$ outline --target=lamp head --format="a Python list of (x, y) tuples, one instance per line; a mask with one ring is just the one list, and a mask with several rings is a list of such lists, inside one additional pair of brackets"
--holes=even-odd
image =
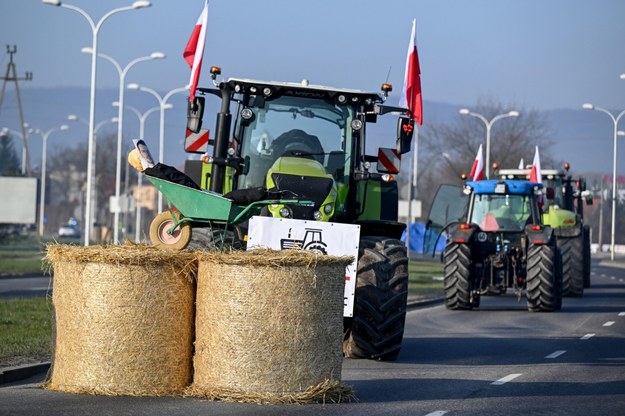
[(517, 111), (515, 111), (513, 110), (508, 113), (509, 116), (513, 117), (517, 117), (521, 114)]
[(132, 5), (133, 8), (136, 9), (150, 7), (151, 5), (152, 4), (148, 1), (140, 0), (142, 1), (135, 1)]
[(164, 53), (160, 52), (154, 52), (149, 56), (153, 59), (165, 59), (166, 57), (166, 55)]
[(65, 125), (61, 125), (60, 128), (60, 130), (68, 130), (69, 128), (69, 126), (64, 124)]
[(582, 107), (584, 109), (590, 110), (594, 110), (594, 105), (590, 103), (584, 103)]
[(465, 108), (461, 108), (459, 111), (459, 114), (464, 115), (469, 115), (470, 113), (469, 109)]
[(130, 83), (128, 84), (127, 84), (126, 88), (130, 90), (138, 90), (140, 88), (138, 83)]
[(91, 54), (93, 53), (93, 49), (90, 47), (85, 47), (81, 48), (81, 50), (82, 53)]
[(67, 116), (67, 119), (71, 121), (76, 121), (78, 120), (78, 116), (74, 114), (71, 114)]
[(46, 4), (54, 6), (60, 6), (61, 4), (62, 3), (58, 0), (42, 0), (43, 3)]

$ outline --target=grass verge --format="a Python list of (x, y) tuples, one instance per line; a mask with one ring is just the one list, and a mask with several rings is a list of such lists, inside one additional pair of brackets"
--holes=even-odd
[(421, 258), (409, 262), (409, 299), (425, 297), (443, 296), (443, 283), (442, 279), (443, 273), (443, 266), (439, 259)]
[(51, 326), (52, 306), (49, 299), (42, 297), (35, 297), (31, 298), (0, 299), (0, 368), (50, 360), (51, 354)]

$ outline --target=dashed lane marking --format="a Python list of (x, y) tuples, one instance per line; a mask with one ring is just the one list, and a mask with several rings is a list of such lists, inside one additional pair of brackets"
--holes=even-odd
[(625, 316), (625, 312), (621, 312), (617, 315), (620, 316)]
[(424, 416), (442, 416), (449, 412), (448, 411), (444, 411), (440, 410), (438, 411), (436, 411), (429, 413), (426, 415)]
[(547, 359), (554, 359), (567, 352), (564, 350), (558, 350), (545, 357)]
[(615, 322), (616, 321), (608, 321), (604, 323), (603, 326), (606, 327), (612, 326)]
[(505, 384), (514, 379), (522, 375), (522, 373), (515, 373), (504, 377), (491, 383), (491, 385), (501, 385)]
[(594, 333), (591, 333), (587, 334), (581, 337), (580, 340), (587, 340), (591, 338), (596, 335)]

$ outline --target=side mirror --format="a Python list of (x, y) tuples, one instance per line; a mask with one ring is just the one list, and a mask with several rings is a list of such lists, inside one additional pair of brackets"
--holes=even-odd
[(187, 129), (194, 133), (198, 133), (200, 131), (202, 123), (202, 116), (203, 116), (205, 100), (204, 97), (199, 96), (195, 97), (193, 101), (189, 101), (188, 105), (187, 114)]
[(401, 117), (398, 119), (397, 130), (397, 150), (399, 154), (403, 154), (408, 153), (411, 149), (411, 145), (414, 129), (414, 120), (408, 117)]

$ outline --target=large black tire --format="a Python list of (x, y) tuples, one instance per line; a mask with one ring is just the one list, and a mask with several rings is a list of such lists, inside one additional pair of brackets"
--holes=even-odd
[(591, 252), (590, 231), (590, 227), (587, 225), (583, 225), (583, 259), (584, 263), (583, 276), (584, 288), (591, 288)]
[(558, 265), (559, 257), (555, 245), (539, 245), (531, 244), (528, 249), (527, 260), (527, 287), (526, 291), (528, 310), (534, 312), (552, 312), (560, 309), (561, 305), (561, 296)]
[(345, 319), (345, 334), (343, 348), (345, 357), (384, 360), (395, 360), (399, 354), (403, 338), (408, 290), (408, 259), (405, 245), (399, 240), (380, 237), (362, 237), (360, 241), (353, 317)]
[(443, 258), (444, 264), (444, 284), (445, 302), (447, 309), (455, 310), (472, 309), (474, 305), (471, 301), (472, 282), (471, 281), (471, 249), (468, 245), (449, 242), (445, 249)]
[(575, 237), (563, 237), (557, 239), (557, 245), (560, 250), (562, 258), (562, 296), (567, 297), (579, 297), (583, 296), (584, 286), (584, 275), (583, 232)]

